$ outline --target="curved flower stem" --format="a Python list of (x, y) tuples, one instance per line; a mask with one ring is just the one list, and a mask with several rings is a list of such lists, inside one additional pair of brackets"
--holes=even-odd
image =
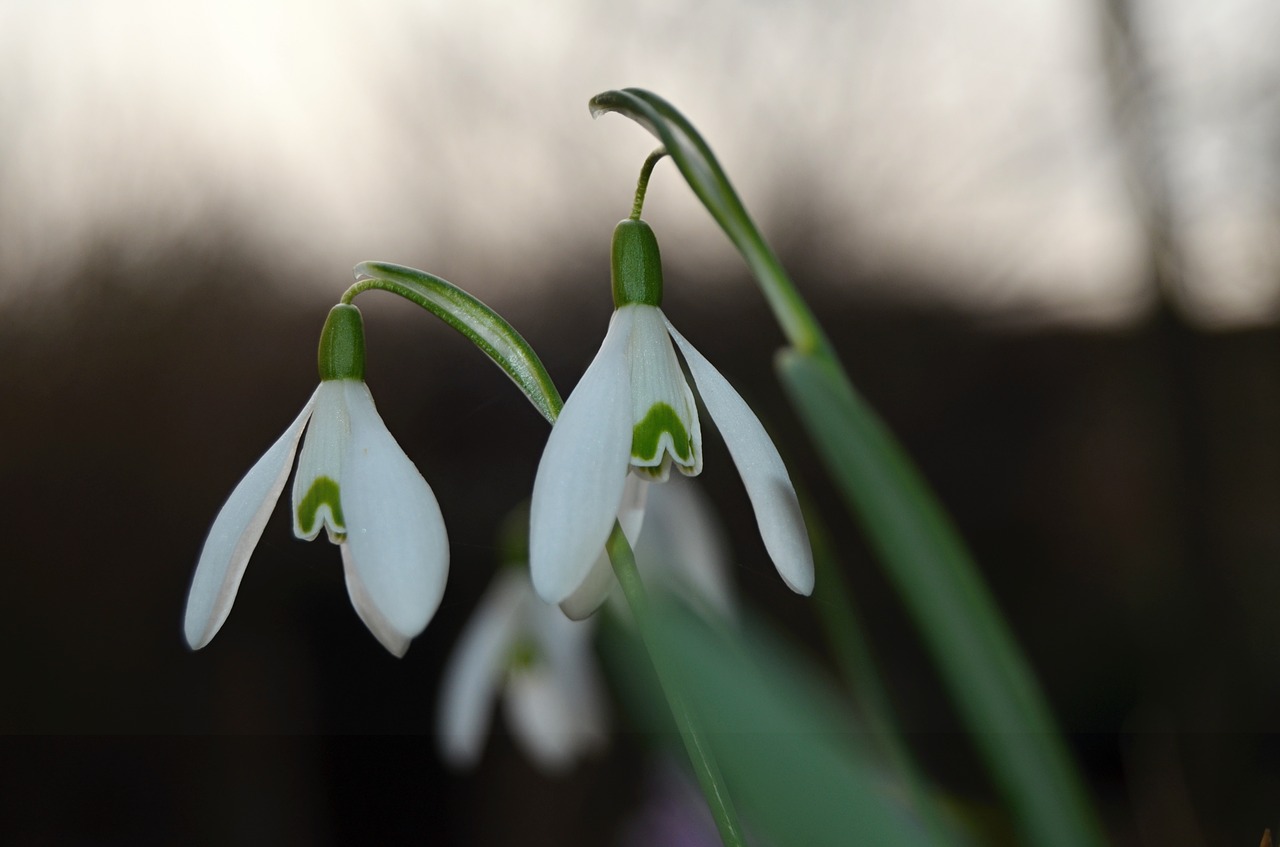
[(644, 89), (629, 88), (618, 91), (607, 91), (592, 98), (589, 107), (594, 117), (613, 110), (637, 121), (659, 139), (692, 189), (745, 259), (789, 341), (796, 349), (816, 355), (838, 367), (838, 360), (830, 343), (816, 318), (751, 219), (710, 148), (690, 122), (668, 102)]
[(478, 299), (440, 277), (412, 268), (381, 262), (366, 261), (355, 266), (358, 279), (342, 296), (341, 303), (350, 304), (358, 294), (370, 289), (384, 290), (395, 294), (434, 314), (467, 338), (487, 355), (511, 378), (540, 413), (550, 422), (554, 422), (563, 404), (557, 389), (539, 358), (528, 343), (507, 321)]
[(631, 220), (640, 220), (642, 212), (647, 186), (653, 170), (657, 163), (668, 154), (664, 147), (659, 147), (652, 152), (643, 164), (638, 181), (633, 207), (630, 217)]
[(605, 545), (616, 576), (622, 588), (672, 713), (701, 788), (725, 847), (744, 847), (745, 842), (738, 818), (706, 736), (691, 710), (669, 665), (665, 660), (652, 628), (652, 623), (647, 594), (640, 579), (633, 552), (619, 525), (615, 522), (613, 532)]

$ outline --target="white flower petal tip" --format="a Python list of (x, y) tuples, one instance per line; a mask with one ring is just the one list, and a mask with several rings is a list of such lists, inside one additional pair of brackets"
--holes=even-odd
[(449, 548), (443, 519), (433, 492), (383, 424), (364, 382), (346, 381), (344, 395), (352, 433), (342, 464), (341, 499), (346, 525), (343, 562), (348, 562), (348, 586), (356, 609), (375, 636), (394, 654), (402, 655), (409, 641), (424, 630), (440, 604), (448, 574)]
[(313, 393), (298, 417), (255, 464), (235, 488), (214, 521), (204, 545), (190, 585), (184, 619), (184, 636), (191, 649), (197, 650), (207, 645), (217, 633), (229, 614), (249, 559), (286, 482), (300, 438), (312, 412), (317, 396)]
[(606, 541), (623, 498), (631, 446), (631, 414), (628, 351), (635, 318), (630, 309), (615, 311), (602, 346), (566, 403), (552, 429), (536, 473), (530, 508), (530, 569), (535, 590), (545, 602), (556, 605), (566, 600), (587, 578)]
[[(608, 599), (617, 584), (609, 557), (603, 550), (597, 558), (585, 580), (571, 595), (559, 604), (561, 610), (571, 621), (582, 621), (594, 614)], [(633, 475), (628, 475), (624, 487), (623, 499), (618, 511), (618, 521), (628, 542), (634, 547), (637, 542), (644, 522), (647, 495), (650, 484), (646, 479)]]
[(358, 616), (382, 646), (397, 658), (402, 658), (407, 651), (413, 637), (417, 633), (407, 634), (396, 630), (384, 617), (370, 598), (354, 565), (348, 545), (342, 544), (340, 549), (348, 595)]
[(814, 589), (814, 568), (809, 540), (796, 494), (780, 455), (761, 423), (742, 398), (714, 366), (667, 321), (668, 331), (683, 355), (708, 413), (720, 431), (747, 490), (766, 549), (785, 584), (795, 592), (807, 596)]

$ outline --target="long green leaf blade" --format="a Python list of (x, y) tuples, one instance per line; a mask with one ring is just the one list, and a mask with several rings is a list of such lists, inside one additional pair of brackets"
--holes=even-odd
[(904, 600), (980, 750), (1019, 821), (1026, 843), (1041, 847), (1104, 844), (1100, 828), (1037, 683), (953, 526), (912, 464), (878, 418), (834, 367), (799, 351), (784, 351), (777, 362), (782, 382), (847, 501)]

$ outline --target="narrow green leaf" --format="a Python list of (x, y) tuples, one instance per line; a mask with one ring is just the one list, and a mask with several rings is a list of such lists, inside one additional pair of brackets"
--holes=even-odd
[(466, 337), (486, 354), (510, 377), (545, 418), (552, 424), (564, 404), (552, 380), (534, 351), (518, 332), (499, 315), (475, 297), (441, 278), (416, 269), (383, 262), (366, 261), (354, 266), (358, 281), (342, 298), (346, 303), (363, 290), (375, 288), (392, 292), (431, 312)]
[(985, 760), (1018, 820), (1025, 843), (1042, 847), (1104, 844), (1101, 830), (1038, 685), (953, 526), (914, 467), (882, 423), (837, 370), (810, 355), (788, 349), (780, 355), (778, 365), (782, 382), (833, 476), (907, 606)]

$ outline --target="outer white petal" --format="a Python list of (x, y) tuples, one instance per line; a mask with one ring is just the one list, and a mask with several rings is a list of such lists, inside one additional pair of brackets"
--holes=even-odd
[(583, 583), (606, 542), (621, 501), (629, 463), (631, 440), (631, 396), (627, 352), (634, 319), (630, 308), (615, 311), (602, 346), (566, 403), (551, 432), (535, 477), (530, 510), (530, 566), (534, 587), (545, 602), (558, 604), (568, 597)]
[(383, 647), (398, 658), (403, 657), (407, 650), (412, 638), (404, 635), (391, 626), (374, 604), (357, 571), (349, 547), (346, 543), (341, 543), (340, 548), (345, 580), (349, 597), (358, 616)]
[[(591, 616), (606, 600), (617, 583), (607, 553), (601, 551), (585, 580), (559, 607), (570, 620), (581, 621)], [(640, 534), (646, 511), (646, 497), (650, 482), (634, 474), (628, 474), (624, 488), (623, 498), (617, 517), (625, 536), (634, 548)]]
[(716, 369), (667, 321), (668, 329), (683, 355), (710, 416), (720, 430), (749, 495), (766, 548), (785, 583), (795, 592), (805, 595), (812, 593), (814, 583), (814, 569), (810, 545), (795, 491), (779, 454), (761, 423), (740, 396)]
[(540, 603), (534, 596), (526, 574), (506, 568), (489, 587), (462, 633), (445, 667), (441, 683), (441, 697), (437, 719), (438, 734), (445, 759), (454, 767), (470, 767), (479, 760), (499, 687), (506, 673), (510, 652), (525, 627), (529, 604)]
[(345, 400), (351, 423), (351, 440), (341, 471), (341, 503), (345, 518), (351, 567), (363, 592), (363, 603), (378, 614), (362, 616), (369, 627), (386, 626), (386, 632), (373, 631), (383, 645), (411, 639), (424, 629), (438, 607), (447, 579), (449, 548), (443, 520), (434, 493), (382, 423), (363, 381), (343, 381)]
[(200, 649), (213, 638), (227, 618), (239, 587), (247, 563), (287, 479), (300, 437), (312, 412), (318, 391), (311, 396), (295, 420), (240, 481), (220, 511), (209, 532), (194, 574), (188, 596), (184, 624), (185, 638), (192, 649)]

